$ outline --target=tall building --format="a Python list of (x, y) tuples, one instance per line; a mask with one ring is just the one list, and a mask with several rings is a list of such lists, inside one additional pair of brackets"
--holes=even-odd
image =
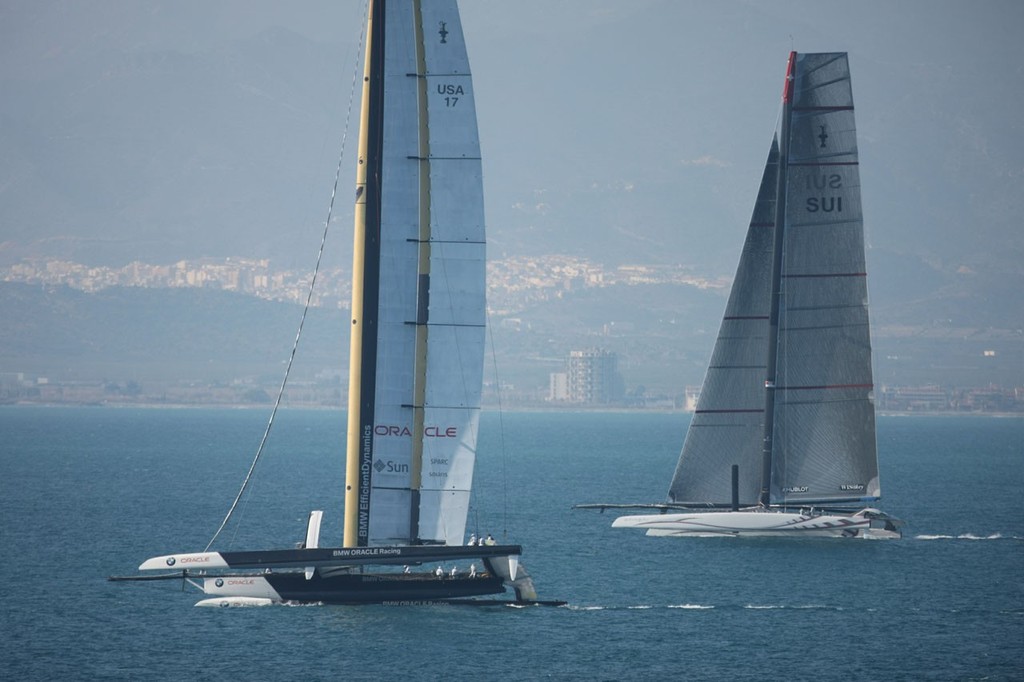
[(624, 383), (617, 369), (617, 354), (602, 349), (572, 350), (568, 358), (568, 399), (573, 402), (585, 404), (608, 404), (621, 402), (624, 395)]
[(548, 400), (561, 402), (569, 400), (568, 378), (568, 374), (564, 372), (559, 373), (551, 373), (549, 376), (549, 389)]

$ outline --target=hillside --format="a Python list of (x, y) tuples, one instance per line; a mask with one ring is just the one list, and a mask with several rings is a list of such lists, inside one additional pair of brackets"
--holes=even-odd
[[(93, 294), (62, 288), (0, 282), (0, 375), (20, 373), (57, 382), (94, 381), (204, 385), (241, 382), (272, 392), (280, 382), (302, 310), (298, 305), (266, 301), (239, 294), (201, 289), (112, 288)], [(485, 377), (492, 382), (495, 366), (510, 398), (543, 399), (547, 392), (549, 373), (562, 371), (569, 350), (598, 347), (616, 352), (627, 389), (674, 397), (701, 382), (719, 324), (725, 293), (720, 290), (654, 284), (575, 290), (511, 314), (490, 319), (494, 358), (487, 359)], [(1019, 329), (964, 323), (979, 301), (969, 298), (938, 298), (928, 309), (944, 316), (899, 319), (900, 309), (922, 310), (921, 306), (901, 299), (890, 303), (874, 316), (873, 338), (876, 384), (1024, 387), (1024, 340)], [(337, 385), (347, 384), (348, 332), (344, 310), (313, 309), (308, 317), (292, 377), (299, 382), (328, 377)]]

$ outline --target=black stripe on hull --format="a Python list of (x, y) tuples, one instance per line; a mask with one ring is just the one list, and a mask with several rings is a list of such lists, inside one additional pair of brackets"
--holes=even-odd
[(262, 576), (284, 600), (299, 602), (320, 602), (330, 604), (377, 604), (389, 602), (411, 602), (418, 603), (449, 600), (488, 595), (503, 594), (505, 590), (501, 578), (494, 576), (463, 576), (438, 578), (429, 574), (373, 573), (356, 573), (323, 577), (317, 574), (307, 581), (303, 573), (271, 574)]

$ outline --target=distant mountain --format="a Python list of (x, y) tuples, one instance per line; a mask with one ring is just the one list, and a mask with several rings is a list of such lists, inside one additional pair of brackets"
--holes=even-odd
[[(0, 372), (17, 372), (63, 380), (140, 380), (217, 382), (256, 377), (279, 383), (293, 343), (301, 311), (297, 305), (271, 302), (230, 292), (190, 289), (113, 288), (90, 294), (66, 288), (0, 283), (0, 357)], [(307, 379), (320, 372), (344, 373), (347, 365), (347, 326), (341, 312), (313, 309), (306, 323), (295, 376)]]
[(111, 20), (128, 35), (112, 37), (99, 27), (101, 18), (79, 17), (97, 23), (97, 32), (54, 40), (49, 20), (75, 8), (48, 2), (49, 12), (23, 17), (9, 7), (10, 20), (35, 34), (39, 42), (19, 41), (6, 52), (16, 52), (23, 69), (4, 68), (1, 82), (5, 92), (0, 119), (0, 258), (8, 262), (27, 256), (63, 257), (95, 265), (121, 265), (132, 260), (166, 262), (197, 255), (228, 256), (243, 250), (287, 264), (298, 255), (307, 261), (315, 247), (331, 187), (345, 103), (338, 81), (343, 67), (350, 78), (356, 63), (344, 64), (344, 43), (323, 45), (281, 28), (268, 28), (253, 36), (224, 42), (208, 49), (173, 48), (131, 39), (133, 21), (141, 25), (154, 19), (132, 7)]
[[(271, 302), (236, 293), (201, 289), (108, 288), (94, 295), (66, 288), (0, 282), (0, 374), (23, 373), (63, 381), (228, 383), (243, 380), (272, 388), (280, 383), (302, 310), (295, 304)], [(681, 285), (649, 284), (570, 290), (548, 301), (490, 320), (494, 359), (488, 360), (485, 375), (492, 382), (496, 363), (499, 382), (513, 387), (508, 394), (543, 398), (550, 373), (564, 371), (568, 351), (599, 347), (615, 352), (628, 390), (642, 385), (649, 395), (679, 396), (687, 386), (698, 386), (703, 378), (725, 304), (725, 291)], [(903, 385), (1024, 386), (1024, 336), (1019, 329), (965, 325), (961, 321), (979, 300), (946, 298), (930, 308), (947, 317), (907, 320), (891, 315), (905, 305), (916, 311), (922, 306), (900, 303), (874, 317), (873, 338), (877, 383)], [(292, 378), (299, 382), (332, 375), (347, 383), (348, 327), (345, 311), (312, 309), (306, 323)]]
[[(1023, 371), (1020, 332), (1024, 327), (1024, 174), (1023, 70), (1024, 52), (1016, 28), (1024, 24), (1024, 4), (995, 0), (980, 8), (954, 1), (827, 3), (681, 3), (674, 0), (524, 0), (514, 3), (462, 3), (481, 132), (490, 257), (572, 254), (612, 267), (625, 263), (684, 264), (709, 280), (733, 275), (775, 121), (787, 51), (849, 50), (853, 74), (878, 375), (895, 380), (1007, 381)], [(347, 137), (327, 259), (349, 264), (357, 101), (350, 102), (362, 28), (361, 2), (316, 0), (294, 7), (264, 0), (225, 0), (204, 4), (154, 0), (110, 0), (101, 4), (39, 0), (0, 6), (0, 264), (59, 257), (91, 265), (121, 265), (134, 260), (163, 264), (204, 257), (270, 258), (276, 268), (310, 267), (320, 239), (343, 135)], [(172, 376), (257, 372), (285, 358), (293, 332), (293, 307), (207, 291), (109, 291), (94, 295), (0, 287), (0, 361), (74, 376), (134, 371)], [(536, 385), (570, 348), (583, 344), (619, 349), (636, 382), (699, 383), (717, 328), (722, 295), (668, 286), (579, 290), (520, 314), (524, 324), (501, 327), (512, 374)], [(339, 327), (337, 335), (314, 342), (316, 362), (333, 366), (348, 334)]]
[[(785, 57), (794, 36), (799, 49), (849, 49), (854, 76), (867, 232), (872, 248), (918, 257), (948, 272), (962, 268), (1022, 282), (1024, 189), (1018, 161), (1024, 154), (1024, 124), (1016, 114), (1024, 92), (1020, 42), (1006, 28), (1024, 22), (1024, 5), (994, 2), (978, 13), (957, 2), (858, 3), (851, 6), (780, 2), (767, 9), (755, 3), (678, 3), (671, 0), (565, 2), (554, 8), (540, 0), (504, 5), (466, 3), (462, 10), (476, 78), (491, 250), (497, 256), (566, 253), (613, 265), (629, 262), (698, 264), (712, 277), (732, 272), (774, 125)], [(229, 256), (272, 258), (281, 266), (306, 265), (316, 249), (347, 119), (348, 146), (335, 213), (340, 228), (350, 225), (357, 109), (348, 110), (362, 20), (360, 2), (311, 2), (287, 13), (271, 2), (223, 0), (208, 8), (159, 0), (115, 0), (100, 7), (50, 0), (0, 7), (5, 33), (0, 52), (0, 262), (31, 256), (62, 257), (97, 265)], [(344, 238), (334, 257), (348, 262), (348, 238)], [(929, 31), (909, 30), (924, 14), (929, 16)]]

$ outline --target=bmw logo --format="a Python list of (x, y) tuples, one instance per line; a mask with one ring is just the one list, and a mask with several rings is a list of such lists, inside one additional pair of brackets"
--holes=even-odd
[(166, 564), (170, 567), (175, 565), (176, 561), (174, 557), (171, 557), (166, 560)]
[(221, 588), (219, 587), (223, 587), (224, 583), (223, 579), (219, 578), (215, 580), (215, 583), (216, 587)]

